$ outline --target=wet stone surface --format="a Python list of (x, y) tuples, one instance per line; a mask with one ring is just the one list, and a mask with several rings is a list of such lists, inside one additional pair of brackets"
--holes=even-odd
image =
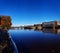
[(12, 46), (11, 40), (9, 36), (9, 33), (5, 30), (1, 30), (0, 28), (0, 53), (14, 53)]

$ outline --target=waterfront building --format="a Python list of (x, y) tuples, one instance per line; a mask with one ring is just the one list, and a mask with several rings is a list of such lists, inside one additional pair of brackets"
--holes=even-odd
[(34, 24), (35, 29), (42, 29), (42, 24)]
[(51, 21), (49, 22), (44, 22), (42, 23), (42, 27), (51, 27), (55, 28), (56, 27), (60, 27), (60, 21)]

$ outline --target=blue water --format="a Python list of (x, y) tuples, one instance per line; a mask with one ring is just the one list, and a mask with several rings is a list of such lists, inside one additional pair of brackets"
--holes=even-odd
[(51, 52), (49, 53), (58, 52), (56, 53), (60, 52), (60, 33), (58, 33), (56, 34), (51, 32), (49, 33), (42, 32), (40, 29), (40, 31), (28, 30), (9, 30), (9, 35), (10, 33), (11, 37), (15, 43), (18, 49), (19, 53), (47, 53)]

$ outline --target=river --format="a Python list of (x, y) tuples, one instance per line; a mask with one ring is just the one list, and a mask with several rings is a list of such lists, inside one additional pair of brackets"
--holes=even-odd
[(54, 29), (56, 30), (52, 29), (45, 29), (41, 30), (9, 30), (9, 35), (10, 33), (11, 37), (15, 43), (18, 49), (19, 53), (49, 53), (58, 52), (56, 53), (60, 52), (60, 29)]

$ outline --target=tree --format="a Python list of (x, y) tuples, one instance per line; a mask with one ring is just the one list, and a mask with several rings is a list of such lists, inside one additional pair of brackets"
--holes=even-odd
[(11, 23), (11, 17), (9, 16), (2, 16), (1, 23), (2, 26), (8, 28), (6, 29), (10, 29), (12, 24)]

